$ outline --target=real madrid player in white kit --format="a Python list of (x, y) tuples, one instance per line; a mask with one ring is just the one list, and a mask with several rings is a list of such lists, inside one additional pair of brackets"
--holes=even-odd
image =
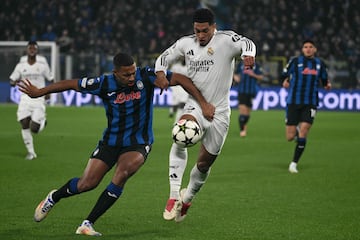
[[(21, 93), (17, 111), (17, 119), (20, 123), (22, 128), (21, 132), (23, 140), (27, 150), (26, 160), (31, 160), (37, 157), (35, 152), (32, 133), (39, 133), (44, 128), (46, 121), (46, 114), (45, 97), (42, 97), (34, 99), (23, 93)], [(52, 82), (54, 78), (50, 70), (48, 63), (45, 57), (37, 55), (38, 51), (38, 44), (34, 41), (30, 41), (27, 46), (27, 56), (21, 57), (19, 62), (10, 76), (10, 84), (13, 86), (20, 80), (28, 79), (33, 85), (39, 88), (45, 87), (45, 79)]]
[(188, 119), (195, 120), (200, 125), (204, 132), (197, 162), (191, 171), (190, 178), (187, 188), (181, 190), (182, 179), (187, 162), (187, 149), (181, 147), (174, 143), (172, 145), (169, 156), (169, 169), (170, 195), (163, 214), (164, 219), (169, 220), (175, 219), (176, 223), (182, 221), (185, 217), (195, 195), (200, 189), (205, 182), (210, 172), (211, 166), (220, 153), (226, 138), (229, 126), (230, 118), (230, 112), (229, 97), (233, 76), (234, 62), (234, 58), (240, 54), (246, 68), (252, 68), (255, 61), (256, 48), (254, 43), (249, 39), (238, 34), (232, 31), (217, 31), (213, 13), (208, 9), (199, 9), (195, 11), (193, 18), (193, 26), (195, 34), (181, 38), (174, 44), (160, 55), (156, 60), (155, 69), (158, 78), (163, 78), (167, 69), (172, 63), (181, 57), (185, 59), (185, 63), (187, 67), (187, 75), (201, 92), (207, 101), (215, 106), (215, 111), (213, 119), (205, 119), (198, 103), (191, 96), (186, 104), (181, 119)]

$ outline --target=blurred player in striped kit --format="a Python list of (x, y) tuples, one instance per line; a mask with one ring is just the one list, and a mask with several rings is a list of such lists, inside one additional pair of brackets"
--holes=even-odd
[(252, 107), (252, 102), (256, 95), (259, 87), (258, 82), (262, 80), (264, 76), (263, 77), (262, 71), (259, 65), (257, 64), (254, 65), (253, 69), (246, 69), (242, 61), (238, 66), (238, 67), (234, 75), (234, 81), (239, 84), (237, 88), (238, 92), (238, 97), (239, 105), (238, 103), (239, 114), (239, 118), (238, 118), (240, 130), (240, 136), (244, 138), (247, 134), (247, 124), (250, 118)]
[(315, 56), (317, 49), (313, 41), (311, 40), (305, 40), (302, 45), (302, 55), (291, 59), (284, 70), (282, 75), (283, 83), (283, 87), (289, 89), (288, 91), (286, 113), (286, 137), (288, 141), (296, 140), (297, 143), (295, 149), (293, 159), (289, 166), (289, 171), (292, 173), (298, 173), (297, 165), (306, 145), (307, 140), (307, 136), (313, 124), (317, 110), (318, 102), (318, 88), (322, 85), (327, 90), (331, 90), (331, 84), (329, 80), (326, 65), (322, 60)]
[[(32, 134), (42, 131), (46, 123), (46, 110), (45, 97), (42, 97), (34, 99), (23, 93), (21, 94), (17, 112), (17, 119), (20, 123), (22, 128), (21, 132), (24, 143), (28, 152), (25, 159), (32, 160), (37, 157), (34, 147), (33, 138)], [(10, 83), (13, 87), (20, 80), (27, 79), (35, 86), (41, 88), (45, 86), (45, 80), (52, 81), (54, 78), (47, 61), (45, 57), (37, 55), (38, 53), (38, 44), (34, 41), (30, 41), (27, 46), (27, 56), (22, 57), (10, 76)]]

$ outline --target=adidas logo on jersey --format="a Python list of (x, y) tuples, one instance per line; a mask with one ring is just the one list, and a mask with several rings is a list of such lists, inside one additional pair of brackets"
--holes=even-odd
[(186, 55), (190, 55), (194, 56), (194, 52), (195, 51), (191, 50), (187, 52)]

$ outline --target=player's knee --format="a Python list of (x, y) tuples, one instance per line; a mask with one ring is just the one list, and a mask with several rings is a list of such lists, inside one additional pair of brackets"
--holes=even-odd
[(31, 122), (30, 127), (31, 132), (37, 134), (35, 133), (39, 133), (40, 128), (40, 124), (33, 122)]
[(293, 135), (286, 135), (287, 142), (288, 140), (289, 142), (294, 140), (295, 138), (295, 134)]
[(211, 166), (211, 165), (206, 162), (198, 162), (197, 165), (198, 170), (203, 173), (204, 173), (208, 172)]

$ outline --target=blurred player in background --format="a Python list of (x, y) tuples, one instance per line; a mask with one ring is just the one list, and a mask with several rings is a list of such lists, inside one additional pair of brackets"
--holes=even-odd
[[(30, 81), (24, 80), (18, 84), (20, 90), (32, 97), (39, 97), (49, 93), (59, 92), (71, 89), (83, 93), (97, 95), (102, 99), (106, 112), (108, 126), (105, 130), (102, 137), (91, 156), (81, 178), (74, 177), (57, 190), (52, 190), (38, 206), (35, 211), (34, 220), (38, 222), (42, 221), (53, 207), (62, 199), (86, 192), (96, 188), (107, 172), (115, 166), (114, 174), (110, 183), (102, 193), (91, 212), (77, 229), (76, 234), (98, 236), (102, 234), (94, 230), (93, 223), (109, 209), (121, 195), (126, 182), (144, 163), (150, 151), (154, 139), (152, 127), (153, 113), (153, 103), (154, 87), (156, 86), (162, 89), (166, 88), (170, 85), (180, 84), (192, 94), (204, 107), (203, 112), (212, 112), (213, 106), (206, 103), (204, 98), (194, 85), (191, 80), (180, 74), (167, 72), (167, 78), (157, 80), (153, 69), (147, 68), (137, 68), (132, 57), (126, 54), (120, 53), (115, 56), (113, 61), (114, 67), (113, 74), (90, 78), (85, 77), (80, 79), (64, 80), (40, 89), (32, 85)], [(204, 109), (210, 106), (210, 110)]]
[(324, 62), (315, 56), (317, 49), (313, 41), (311, 40), (304, 40), (302, 47), (302, 55), (291, 59), (284, 70), (282, 75), (283, 81), (283, 87), (289, 89), (287, 98), (286, 117), (286, 137), (288, 141), (296, 140), (297, 143), (295, 149), (293, 159), (289, 166), (288, 170), (292, 173), (298, 173), (297, 165), (306, 145), (307, 140), (307, 136), (314, 121), (317, 110), (318, 102), (318, 89), (321, 83), (326, 90), (331, 90), (331, 84), (329, 80), (326, 66)]
[(258, 82), (262, 80), (264, 76), (263, 77), (262, 71), (259, 65), (257, 64), (254, 65), (253, 69), (245, 69), (243, 62), (239, 63), (236, 71), (234, 75), (234, 81), (238, 84), (237, 88), (238, 92), (238, 97), (239, 105), (238, 103), (239, 115), (238, 119), (240, 130), (240, 136), (244, 138), (247, 134), (247, 124), (250, 118), (252, 108), (252, 104), (253, 98), (255, 98), (259, 87)]
[[(177, 121), (183, 113), (184, 107), (189, 97), (189, 95), (181, 86), (177, 85), (178, 86), (173, 86), (171, 87), (172, 95), (172, 103), (169, 110), (169, 115), (171, 118), (175, 116), (175, 121)], [(186, 76), (187, 74), (187, 69), (183, 62), (176, 62), (178, 63), (174, 63), (171, 67), (171, 71), (174, 72), (179, 73)]]
[[(26, 160), (34, 160), (37, 156), (34, 148), (33, 133), (38, 133), (43, 130), (46, 124), (46, 108), (45, 97), (33, 99), (27, 95), (22, 93), (21, 94), (17, 112), (17, 119), (20, 123), (22, 128), (21, 132), (23, 140), (27, 150)], [(20, 61), (16, 66), (10, 77), (10, 84), (14, 87), (19, 80), (28, 79), (35, 87), (41, 88), (45, 86), (45, 80), (53, 81), (54, 77), (50, 70), (48, 63), (45, 57), (37, 55), (38, 53), (38, 44), (34, 41), (30, 41), (27, 46), (27, 56), (21, 57)]]
[(205, 182), (210, 172), (210, 168), (221, 151), (228, 131), (230, 119), (230, 107), (229, 100), (230, 90), (233, 79), (235, 57), (241, 54), (243, 60), (247, 69), (253, 68), (255, 60), (256, 48), (254, 43), (250, 40), (232, 31), (216, 31), (216, 24), (214, 20), (214, 15), (210, 9), (202, 8), (195, 11), (193, 18), (193, 29), (195, 34), (181, 38), (158, 57), (155, 66), (157, 77), (163, 79), (166, 71), (171, 64), (181, 58), (185, 59), (185, 63), (187, 68), (187, 76), (192, 79), (197, 88), (201, 91), (207, 101), (215, 106), (214, 116), (211, 118), (205, 118), (202, 113), (201, 104), (190, 97), (184, 108), (184, 113), (179, 119), (187, 119), (196, 121), (204, 132), (197, 161), (190, 174), (190, 180), (187, 187), (180, 191), (183, 175), (186, 167), (188, 155), (187, 149), (173, 143), (169, 155), (169, 170), (170, 194), (163, 215), (164, 219), (178, 222), (183, 221), (191, 204), (193, 198)]

